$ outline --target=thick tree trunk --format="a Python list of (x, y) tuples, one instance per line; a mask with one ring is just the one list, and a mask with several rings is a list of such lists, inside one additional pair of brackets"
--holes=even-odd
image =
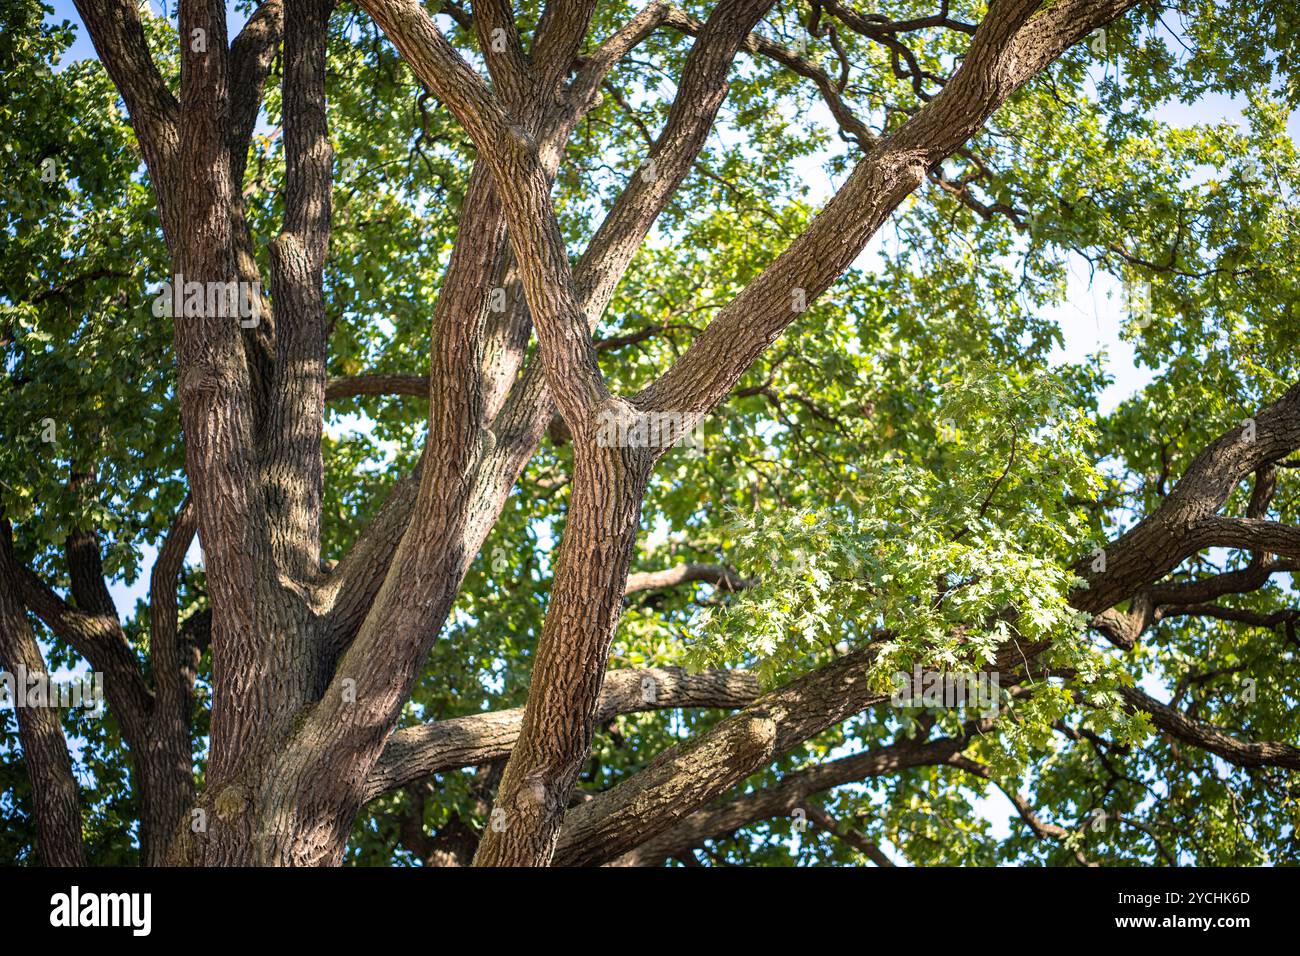
[[(484, 835), (474, 865), (548, 865), (557, 840), (570, 793), (590, 749), (594, 722), (610, 648), (621, 609), (631, 551), (639, 529), (640, 509), (653, 458), (646, 448), (601, 447), (590, 434), (575, 441), (572, 495), (549, 607), (532, 670), (532, 681), (519, 740), (508, 762), (497, 794), (492, 825)], [(627, 403), (614, 400), (617, 410), (628, 416), (636, 414)]]

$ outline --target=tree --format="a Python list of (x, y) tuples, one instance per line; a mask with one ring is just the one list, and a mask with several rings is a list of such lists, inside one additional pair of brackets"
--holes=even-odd
[[(7, 0), (4, 115), (18, 172), (4, 201), (5, 423), (0, 666), (34, 675), (81, 661), (103, 679), (105, 717), (18, 706), (6, 731), (15, 855), (48, 862), (328, 865), (344, 861), (503, 865), (699, 862), (788, 863), (790, 835), (818, 861), (1251, 863), (1295, 854), (1296, 614), (1285, 579), (1300, 559), (1292, 454), (1300, 447), (1294, 251), (1296, 156), (1285, 130), (1296, 40), (1285, 4), (1076, 0), (837, 2), (555, 3), (263, 0), (231, 40), (225, 4), (183, 0), (173, 22), (122, 0), (77, 0), (97, 58), (50, 70), (73, 36), (30, 0)], [(1043, 312), (1066, 295), (1071, 261), (1124, 284), (1130, 339), (1151, 383), (1103, 415), (1101, 361), (1053, 362), (1061, 332)], [(1245, 128), (1164, 123), (1159, 104), (1212, 93), (1249, 96)], [(991, 840), (976, 797), (1001, 789), (1024, 823), (1009, 841)], [(149, 598), (126, 615), (108, 588), (149, 566)], [(824, 204), (796, 176), (822, 162), (838, 186)]]

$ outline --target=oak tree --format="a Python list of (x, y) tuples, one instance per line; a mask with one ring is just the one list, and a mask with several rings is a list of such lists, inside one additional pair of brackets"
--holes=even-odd
[[(560, 865), (697, 863), (1257, 863), (1295, 857), (1300, 758), (1294, 572), (1300, 559), (1300, 389), (1294, 227), (1300, 167), (1285, 123), (1297, 100), (1295, 15), (1286, 0), (716, 0), (712, 2), (323, 0), (181, 1), (171, 18), (128, 0), (76, 0), (79, 26), (54, 21), (37, 0), (4, 0), (0, 428), (0, 668), (36, 683), (68, 670), (102, 675), (103, 712), (18, 704), (0, 726), (7, 855), (46, 863)], [(1103, 355), (1061, 357), (1060, 313), (1089, 281), (1122, 297), (1124, 336), (1146, 380), (1112, 407)], [(1219, 100), (1241, 110), (1238, 124), (1174, 122), (1176, 105)], [(1002, 839), (987, 822), (994, 792), (1019, 816)], [(96, 55), (59, 63), (81, 29)], [(120, 596), (147, 574), (133, 608)]]

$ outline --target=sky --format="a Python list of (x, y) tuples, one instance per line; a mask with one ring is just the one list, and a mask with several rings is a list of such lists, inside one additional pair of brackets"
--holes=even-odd
[[(1081, 363), (1093, 354), (1104, 353), (1104, 366), (1112, 381), (1100, 397), (1100, 410), (1104, 414), (1138, 391), (1155, 375), (1155, 371), (1137, 366), (1132, 346), (1119, 335), (1127, 319), (1118, 282), (1107, 274), (1094, 277), (1087, 263), (1078, 258), (1072, 262), (1068, 293), (1063, 303), (1042, 313), (1059, 325), (1064, 343), (1051, 356), (1056, 363)], [(1221, 95), (1211, 95), (1189, 104), (1173, 102), (1158, 110), (1155, 117), (1173, 125), (1183, 126), (1241, 120), (1241, 104)], [(53, 0), (54, 11), (46, 19), (52, 21), (70, 20), (77, 28), (77, 38), (59, 66), (96, 55), (70, 0)], [(120, 608), (130, 608), (147, 597), (149, 569), (155, 556), (151, 549), (146, 549), (141, 576), (130, 586), (120, 581), (110, 583), (110, 592)], [(810, 157), (800, 170), (812, 187), (812, 199), (828, 199), (834, 188), (821, 167), (823, 157)], [(995, 837), (1010, 833), (1009, 818), (1015, 814), (1010, 802), (999, 794), (985, 803), (985, 816), (993, 823)], [(363, 427), (364, 421), (355, 418), (330, 423), (331, 434)], [(228, 4), (228, 25), (233, 37), (246, 19)], [(1300, 114), (1293, 115), (1287, 127), (1293, 139), (1300, 138)], [(161, 4), (154, 0), (150, 4), (156, 13), (173, 14), (175, 3)], [(874, 249), (870, 245), (857, 264), (870, 269)], [(200, 557), (197, 542), (191, 549), (189, 560), (196, 563)], [(872, 242), (881, 242), (882, 230)]]

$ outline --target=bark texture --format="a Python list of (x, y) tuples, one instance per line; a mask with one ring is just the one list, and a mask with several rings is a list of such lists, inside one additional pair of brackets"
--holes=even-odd
[[(27, 706), (25, 701), (12, 700), (7, 703), (15, 707), (23, 755), (31, 785), (32, 805), (38, 841), (36, 849), (41, 862), (48, 866), (84, 866), (86, 862), (83, 845), (77, 784), (73, 775), (70, 756), (57, 710), (50, 706)], [(7, 521), (0, 519), (0, 670), (12, 675), (22, 674), (27, 681), (49, 682), (49, 675), (21, 602), (17, 582), (18, 569), (12, 553), (11, 530)], [(13, 687), (15, 696), (25, 694), (26, 686)]]

